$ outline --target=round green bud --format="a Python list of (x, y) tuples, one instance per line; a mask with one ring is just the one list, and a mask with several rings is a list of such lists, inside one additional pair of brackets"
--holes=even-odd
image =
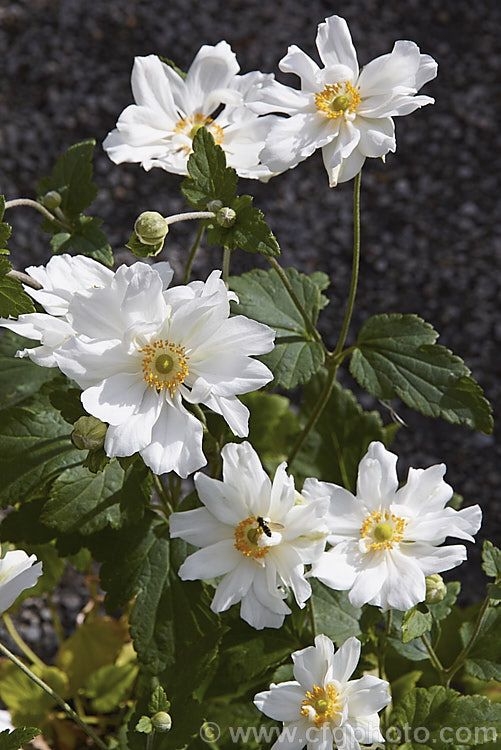
[(163, 711), (159, 711), (151, 717), (151, 721), (154, 729), (158, 732), (166, 732), (170, 730), (172, 725), (172, 721), (171, 717), (167, 712)]
[(438, 603), (443, 600), (447, 592), (446, 584), (444, 582), (440, 574), (434, 574), (433, 575), (427, 576), (425, 580), (426, 586), (426, 592), (425, 603), (429, 605)]
[(223, 202), (220, 200), (215, 199), (208, 202), (207, 206), (207, 210), (216, 213), (223, 207)]
[(135, 221), (134, 229), (138, 238), (143, 244), (150, 245), (155, 245), (162, 242), (169, 230), (168, 224), (164, 218), (160, 213), (153, 211), (145, 211)]
[(53, 210), (59, 207), (61, 204), (62, 199), (60, 193), (54, 190), (50, 190), (52, 191), (47, 192), (43, 198), (43, 203), (46, 208), (50, 210)]
[(76, 421), (71, 436), (72, 441), (78, 449), (87, 450), (96, 450), (103, 447), (108, 426), (100, 420), (93, 416), (83, 416)]
[(236, 219), (236, 212), (232, 209), (228, 207), (222, 207), (217, 211), (216, 216), (216, 222), (221, 226), (226, 228), (231, 227), (235, 223)]

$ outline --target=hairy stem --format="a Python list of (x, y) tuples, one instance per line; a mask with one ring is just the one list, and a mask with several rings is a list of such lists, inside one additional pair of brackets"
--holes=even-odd
[(48, 219), (57, 223), (61, 223), (62, 222), (58, 219), (40, 203), (31, 199), (25, 198), (20, 198), (12, 200), (5, 202), (5, 210), (15, 207), (22, 206), (28, 206), (33, 208), (37, 210), (44, 215)]
[(314, 340), (323, 344), (322, 338), (303, 307), (292, 286), (287, 276), (282, 268), (275, 258), (268, 256), (267, 259), (270, 264), (277, 273), (283, 284), (287, 290), (294, 304), (304, 320), (306, 328)]
[(313, 409), (307, 422), (302, 431), (298, 436), (289, 455), (287, 462), (290, 468), (290, 466), (300, 449), (305, 439), (313, 428), (324, 409), (329, 399), (335, 381), (338, 365), (336, 364), (328, 368), (327, 375), (323, 389)]
[(489, 597), (487, 596), (484, 601), (480, 610), (472, 635), (460, 653), (456, 658), (451, 666), (445, 671), (447, 678), (446, 687), (449, 687), (451, 681), (455, 674), (462, 666), (467, 656), (474, 644), (477, 638), (489, 607)]
[(340, 336), (334, 351), (334, 355), (339, 355), (344, 347), (353, 312), (358, 282), (360, 255), (360, 194), (361, 172), (359, 172), (354, 181), (353, 210), (353, 249), (352, 272), (350, 288), (347, 306)]
[(38, 677), (21, 661), (2, 644), (0, 642), (0, 652), (9, 659), (27, 676), (54, 700), (75, 723), (92, 739), (96, 746), (104, 750), (108, 750), (107, 746), (83, 720), (78, 715), (51, 687)]
[(173, 511), (173, 509), (168, 491), (162, 482), (159, 476), (153, 473), (152, 472), (154, 486), (165, 510), (167, 511), (167, 515), (170, 515)]
[(3, 619), (7, 630), (12, 639), (21, 652), (34, 664), (43, 669), (46, 665), (44, 663), (32, 650), (17, 631), (11, 618), (8, 614), (4, 614)]
[(227, 288), (228, 288), (228, 282), (229, 272), (231, 253), (230, 249), (224, 248), (223, 259), (222, 278)]
[(432, 645), (425, 634), (421, 635), (421, 639), (429, 655), (430, 661), (435, 669), (439, 674), (443, 683), (444, 680), (444, 675), (447, 673), (436, 653)]
[(186, 265), (183, 283), (186, 284), (189, 282), (192, 267), (194, 259), (205, 231), (205, 222), (201, 220), (199, 227), (198, 232), (193, 245), (190, 251)]
[(38, 290), (43, 288), (42, 285), (27, 274), (13, 269), (12, 269), (5, 275), (15, 278), (24, 284)]
[(214, 219), (216, 215), (214, 212), (206, 211), (202, 211), (198, 212), (187, 212), (170, 216), (164, 217), (165, 221), (169, 225), (182, 221), (201, 219)]

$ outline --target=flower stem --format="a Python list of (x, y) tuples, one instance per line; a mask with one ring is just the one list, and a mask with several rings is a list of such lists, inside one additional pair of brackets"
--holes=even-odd
[(166, 488), (163, 484), (159, 476), (152, 473), (154, 486), (161, 500), (162, 504), (167, 511), (167, 515), (169, 515), (173, 512), (173, 508), (171, 504), (169, 494)]
[(182, 221), (201, 219), (214, 219), (216, 215), (214, 212), (204, 211), (206, 212), (187, 212), (170, 216), (164, 217), (165, 220), (168, 225)]
[(303, 307), (292, 286), (286, 274), (276, 259), (273, 257), (268, 256), (267, 259), (270, 264), (276, 272), (289, 294), (297, 309), (303, 318), (306, 327), (312, 338), (323, 345), (322, 339), (318, 331), (310, 319), (307, 313)]
[(64, 639), (64, 634), (61, 622), (57, 612), (56, 608), (52, 599), (51, 593), (46, 594), (48, 606), (51, 614), (52, 623), (57, 636), (60, 644)]
[(358, 282), (360, 255), (360, 194), (361, 172), (359, 172), (354, 181), (353, 210), (353, 249), (352, 274), (349, 294), (347, 306), (340, 336), (334, 351), (335, 356), (340, 354), (344, 346), (352, 316), (357, 288)]
[(311, 596), (308, 603), (308, 607), (310, 611), (311, 627), (313, 638), (314, 639), (316, 638), (317, 634), (315, 615), (313, 599), (313, 596)]
[(21, 652), (34, 664), (41, 668), (45, 668), (45, 664), (32, 650), (17, 631), (11, 618), (8, 614), (4, 614), (3, 619), (7, 630), (12, 639)]
[(228, 248), (224, 248), (223, 259), (222, 279), (228, 289), (228, 284), (229, 270), (230, 264), (231, 252)]
[(314, 426), (322, 413), (330, 397), (336, 376), (339, 364), (334, 364), (334, 366), (328, 367), (327, 375), (323, 389), (313, 409), (307, 422), (302, 431), (298, 436), (288, 457), (287, 461), (289, 468), (307, 436)]
[(199, 227), (198, 232), (193, 245), (190, 251), (186, 265), (183, 283), (186, 284), (189, 282), (192, 267), (195, 256), (198, 249), (204, 233), (205, 229), (205, 222), (201, 220)]
[(484, 601), (481, 608), (472, 634), (469, 640), (460, 653), (456, 658), (451, 666), (446, 670), (444, 670), (447, 678), (446, 687), (449, 687), (451, 681), (455, 674), (462, 666), (468, 654), (473, 646), (478, 635), (489, 607), (489, 597), (487, 596)]
[(426, 634), (421, 635), (421, 639), (429, 655), (430, 661), (437, 672), (439, 673), (442, 680), (443, 681), (444, 676), (447, 672), (441, 663), (433, 647), (426, 636)]
[(0, 653), (7, 657), (17, 666), (36, 684), (49, 695), (82, 730), (92, 739), (96, 746), (104, 750), (108, 750), (107, 746), (95, 733), (78, 715), (51, 687), (38, 677), (21, 661), (2, 644), (0, 642)]
[(37, 210), (50, 220), (55, 222), (61, 224), (61, 221), (59, 220), (40, 203), (31, 199), (25, 198), (20, 198), (12, 200), (5, 202), (5, 210), (15, 207), (22, 206), (28, 206), (33, 208)]

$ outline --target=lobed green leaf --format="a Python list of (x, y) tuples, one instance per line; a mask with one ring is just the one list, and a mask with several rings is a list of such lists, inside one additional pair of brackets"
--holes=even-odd
[(434, 342), (438, 335), (430, 325), (416, 315), (391, 314), (374, 316), (367, 321), (361, 330), (350, 363), (350, 372), (360, 385), (378, 399), (388, 400), (397, 396), (408, 406), (430, 417), (441, 417), (452, 423), (463, 424), (490, 434), (493, 426), (491, 408), (480, 387), (470, 376), (470, 371), (461, 359)]
[(189, 175), (181, 184), (181, 191), (191, 205), (202, 210), (206, 209), (208, 202), (215, 200), (220, 200), (224, 206), (229, 206), (235, 194), (238, 179), (236, 171), (232, 168), (226, 166), (226, 159), (223, 149), (215, 143), (213, 136), (206, 128), (201, 127), (193, 138), (193, 152), (189, 157), (187, 167)]
[(281, 253), (278, 243), (269, 226), (265, 221), (261, 210), (253, 206), (253, 198), (247, 194), (242, 196), (234, 196), (227, 206), (235, 211), (236, 216), (234, 224), (230, 227), (221, 227), (215, 221), (211, 223), (207, 237), (209, 245), (218, 244), (230, 250), (238, 248), (251, 253), (260, 253), (266, 256), (277, 256)]
[(65, 153), (57, 161), (50, 176), (40, 179), (37, 185), (37, 198), (42, 204), (44, 195), (50, 191), (57, 191), (61, 196), (61, 211), (71, 219), (78, 217), (80, 213), (92, 203), (98, 194), (98, 186), (91, 181), (93, 172), (92, 161), (95, 139), (88, 139), (70, 146)]
[(7, 274), (13, 269), (11, 263), (4, 257), (0, 257), (0, 317), (8, 318), (9, 316), (16, 317), (21, 314), (35, 312), (35, 307), (32, 299), (25, 292), (22, 284), (19, 280)]

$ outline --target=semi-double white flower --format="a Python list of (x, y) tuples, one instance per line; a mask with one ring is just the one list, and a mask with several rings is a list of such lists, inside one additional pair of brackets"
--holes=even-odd
[(275, 173), (294, 167), (321, 147), (330, 186), (352, 179), (361, 169), (367, 157), (384, 157), (387, 153), (396, 149), (393, 117), (409, 114), (419, 107), (433, 102), (432, 97), (415, 95), (423, 85), (436, 76), (437, 64), (429, 55), (420, 54), (418, 46), (410, 41), (397, 41), (391, 53), (376, 58), (360, 70), (346, 21), (338, 16), (331, 16), (318, 26), (316, 45), (324, 67), (320, 68), (311, 58), (295, 45), (289, 47), (287, 55), (278, 64), (283, 72), (297, 74), (301, 80), (301, 90), (292, 89), (272, 80), (256, 94), (253, 108), (260, 113), (281, 112), (290, 116), (273, 123), (260, 159)]
[(328, 509), (328, 498), (318, 496), (311, 502), (307, 492), (301, 496), (294, 490), (294, 478), (287, 475), (285, 462), (278, 467), (272, 483), (265, 472), (255, 451), (248, 442), (227, 444), (222, 450), (223, 466), (223, 482), (199, 473), (195, 475), (195, 483), (198, 494), (205, 507), (172, 514), (170, 518), (171, 537), (179, 537), (201, 549), (189, 556), (180, 567), (179, 576), (184, 580), (205, 580), (223, 576), (217, 587), (211, 607), (214, 612), (224, 611), (241, 601), (240, 616), (257, 630), (266, 627), (279, 628), (291, 610), (285, 601), (288, 589), (292, 591), (299, 606), (303, 608), (311, 593), (311, 587), (305, 576), (305, 564), (312, 564), (324, 550), (327, 531), (323, 518)]
[(202, 451), (203, 425), (182, 403), (203, 404), (222, 415), (236, 436), (247, 436), (249, 412), (236, 396), (260, 388), (274, 377), (266, 366), (251, 356), (266, 353), (272, 349), (275, 332), (270, 328), (240, 315), (230, 318), (229, 300), (233, 295), (227, 291), (218, 271), (212, 272), (206, 282), (194, 281), (187, 285), (165, 289), (164, 277), (153, 266), (138, 262), (129, 267), (123, 266), (117, 270), (108, 286), (74, 294), (68, 307), (67, 316), (78, 335), (73, 335), (53, 352), (59, 368), (83, 389), (82, 403), (87, 412), (109, 424), (104, 446), (107, 456), (127, 456), (139, 452), (148, 466), (157, 474), (173, 471), (184, 477), (207, 463)]
[(113, 272), (92, 258), (65, 254), (53, 256), (45, 266), (29, 266), (25, 272), (41, 285), (43, 289), (37, 290), (24, 284), (25, 291), (46, 310), (48, 314), (40, 313), (21, 314), (17, 319), (0, 318), (0, 325), (27, 338), (33, 339), (41, 342), (41, 346), (18, 351), (16, 357), (28, 357), (38, 365), (49, 367), (57, 366), (53, 352), (75, 333), (71, 322), (68, 318), (68, 307), (73, 295), (77, 292), (83, 294), (95, 288), (108, 286), (113, 276)]
[(28, 556), (23, 550), (8, 551), (0, 561), (0, 614), (7, 610), (24, 590), (33, 587), (42, 573), (42, 562), (36, 562), (36, 555)]
[(409, 469), (407, 483), (399, 489), (396, 467), (397, 456), (387, 450), (381, 442), (373, 442), (359, 465), (356, 497), (342, 487), (313, 479), (308, 480), (308, 490), (311, 496), (330, 496), (329, 526), (330, 530), (329, 542), (335, 546), (323, 554), (311, 573), (332, 589), (348, 590), (351, 603), (356, 606), (368, 603), (386, 609), (390, 608), (405, 611), (426, 598), (425, 576), (454, 568), (467, 558), (465, 545), (440, 546), (448, 536), (474, 541), (473, 536), (480, 527), (482, 514), (478, 504), (458, 511), (446, 506), (454, 491), (443, 479), (447, 467), (442, 464), (423, 469)]
[(200, 127), (205, 126), (225, 152), (228, 165), (235, 168), (239, 176), (267, 181), (273, 173), (259, 161), (259, 153), (263, 147), (265, 137), (274, 117), (260, 118), (244, 104), (247, 96), (258, 97), (262, 86), (274, 76), (254, 71), (241, 76), (235, 54), (224, 40), (213, 46), (203, 45), (197, 54), (184, 79), (171, 67), (155, 55), (135, 58), (131, 80), (131, 84), (135, 103), (127, 107), (119, 117), (116, 128), (109, 133), (103, 144), (110, 158), (117, 164), (124, 162), (139, 162), (146, 171), (156, 166), (177, 174), (187, 174), (187, 162), (192, 149), (193, 138)]
[(270, 718), (283, 722), (283, 731), (271, 749), (288, 748), (292, 750), (300, 750), (305, 746), (310, 750), (330, 750), (333, 746), (342, 750), (360, 750), (360, 744), (378, 743), (384, 740), (380, 731), (378, 712), (390, 702), (388, 683), (374, 676), (367, 675), (355, 680), (349, 680), (359, 661), (361, 646), (357, 638), (351, 637), (335, 652), (332, 641), (324, 635), (318, 635), (315, 639), (315, 645), (292, 653), (295, 681), (271, 685), (269, 690), (255, 695), (254, 702), (257, 708)]

